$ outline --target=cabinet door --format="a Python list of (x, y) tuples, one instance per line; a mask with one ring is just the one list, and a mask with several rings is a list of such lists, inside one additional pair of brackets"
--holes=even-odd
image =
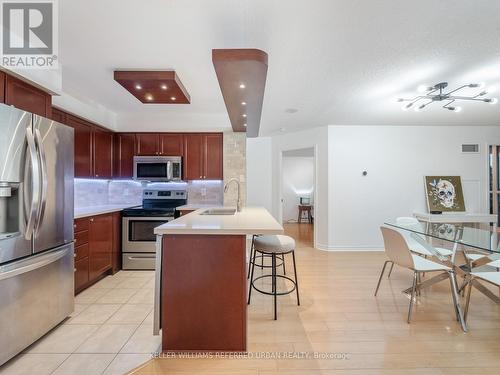
[(74, 157), (75, 169), (75, 177), (93, 177), (92, 158), (92, 127), (87, 123), (72, 115), (67, 115), (66, 124), (74, 128), (74, 143), (75, 153)]
[(133, 178), (133, 158), (136, 154), (135, 149), (135, 134), (115, 134), (114, 149), (114, 177), (123, 178)]
[(112, 178), (112, 165), (113, 157), (112, 159), (113, 143), (113, 133), (93, 126), (94, 143), (93, 151), (94, 171), (94, 177), (99, 178)]
[(0, 71), (0, 102), (3, 103), (5, 102), (5, 83), (6, 75), (5, 73)]
[(52, 120), (64, 124), (66, 124), (66, 116), (65, 112), (53, 107), (52, 110)]
[(81, 291), (86, 285), (89, 281), (89, 257), (85, 257), (77, 260), (75, 260), (74, 266), (74, 286), (75, 292)]
[(51, 118), (51, 95), (33, 86), (7, 74), (5, 81), (5, 104), (12, 105), (22, 110), (30, 112), (49, 118)]
[(159, 135), (160, 147), (160, 154), (166, 156), (183, 156), (183, 135), (174, 133), (170, 134), (165, 133)]
[(183, 162), (184, 169), (184, 180), (196, 180), (203, 179), (203, 143), (202, 145), (203, 138), (201, 134), (185, 134), (184, 139), (184, 164)]
[(122, 265), (121, 239), (121, 212), (116, 212), (112, 214), (112, 220), (113, 226), (112, 230), (113, 234), (112, 251), (112, 272), (113, 274), (117, 272), (121, 269)]
[(145, 156), (152, 156), (159, 155), (159, 138), (157, 133), (139, 133), (136, 135), (137, 147), (137, 154)]
[(203, 141), (204, 151), (203, 155), (204, 163), (204, 168), (203, 179), (212, 179), (223, 180), (223, 141), (222, 134), (218, 133), (216, 134), (206, 134), (203, 136), (204, 142)]
[(113, 223), (111, 214), (99, 215), (90, 218), (89, 233), (89, 280), (93, 280), (111, 268), (112, 262)]

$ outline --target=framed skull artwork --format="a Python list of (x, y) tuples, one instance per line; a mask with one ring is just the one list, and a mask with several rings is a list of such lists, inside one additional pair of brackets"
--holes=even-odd
[(461, 177), (459, 176), (425, 176), (425, 188), (428, 208), (430, 212), (466, 212), (462, 186)]

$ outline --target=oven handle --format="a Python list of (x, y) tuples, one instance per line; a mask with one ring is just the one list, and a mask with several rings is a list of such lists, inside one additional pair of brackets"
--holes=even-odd
[(132, 256), (128, 256), (126, 257), (130, 260), (143, 259), (153, 259), (157, 256), (154, 254), (152, 254), (150, 255), (137, 256), (137, 255)]

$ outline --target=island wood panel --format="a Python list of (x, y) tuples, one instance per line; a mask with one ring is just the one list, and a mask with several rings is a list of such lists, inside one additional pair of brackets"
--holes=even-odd
[(162, 288), (161, 297), (162, 351), (247, 351), (247, 308), (246, 297), (247, 283), (245, 261), (246, 263), (246, 235), (164, 235), (162, 250)]

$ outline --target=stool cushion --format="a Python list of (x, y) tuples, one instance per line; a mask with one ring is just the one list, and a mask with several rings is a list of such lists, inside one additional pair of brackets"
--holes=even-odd
[(281, 235), (263, 235), (255, 238), (254, 242), (254, 246), (256, 250), (262, 251), (270, 253), (282, 253), (291, 251), (295, 249), (295, 240), (289, 236)]

